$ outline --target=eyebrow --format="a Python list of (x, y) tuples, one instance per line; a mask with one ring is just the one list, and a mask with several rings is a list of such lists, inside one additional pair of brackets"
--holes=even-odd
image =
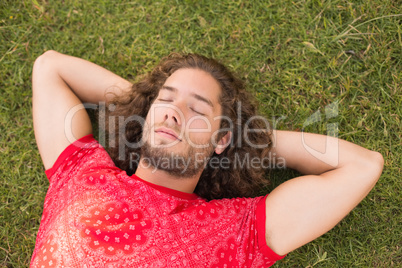
[[(203, 102), (207, 104), (213, 108), (214, 108), (214, 106), (212, 102), (208, 99), (198, 94), (194, 93), (192, 93), (191, 96), (198, 100)], [(177, 88), (163, 85), (161, 89), (164, 89), (169, 91), (176, 92), (178, 91)]]

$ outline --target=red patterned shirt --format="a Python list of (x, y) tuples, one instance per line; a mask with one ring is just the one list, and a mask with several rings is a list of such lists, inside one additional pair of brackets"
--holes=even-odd
[(193, 267), (268, 267), (281, 258), (265, 244), (265, 197), (226, 199), (207, 201), (195, 195), (177, 191), (147, 182), (134, 175), (130, 176), (116, 167), (107, 153), (90, 134), (73, 143), (63, 151), (52, 168), (46, 171), (50, 184), (45, 201), (43, 214), (30, 267)]

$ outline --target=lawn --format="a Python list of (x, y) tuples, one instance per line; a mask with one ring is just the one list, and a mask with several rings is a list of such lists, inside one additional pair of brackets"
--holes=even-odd
[[(48, 184), (35, 142), (31, 113), (31, 74), (34, 60), (45, 51), (51, 49), (90, 60), (111, 70), (126, 78), (133, 79), (149, 70), (164, 56), (172, 52), (195, 52), (218, 58), (247, 81), (248, 88), (260, 103), (259, 110), (279, 129), (303, 130), (337, 136), (367, 148), (381, 152), (385, 160), (384, 172), (376, 186), (366, 199), (332, 230), (317, 240), (290, 253), (273, 267), (402, 267), (401, 236), (401, 181), (402, 35), (402, 10), (400, 1), (384, 0), (368, 0), (348, 1), (344, 0), (198, 1), (118, 1), (92, 0), (88, 1), (4, 0), (0, 4), (0, 176), (0, 267), (28, 267), (33, 250)], [(293, 171), (273, 171), (266, 175), (271, 177), (273, 187), (295, 175)]]

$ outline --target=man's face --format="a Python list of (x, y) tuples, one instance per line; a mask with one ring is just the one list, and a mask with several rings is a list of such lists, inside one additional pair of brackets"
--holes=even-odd
[[(146, 123), (144, 127), (143, 134), (144, 147), (142, 149), (142, 158), (149, 158), (154, 160), (158, 159), (163, 161), (169, 159), (173, 167), (166, 168), (160, 167), (156, 168), (165, 170), (178, 176), (187, 177), (195, 175), (204, 168), (205, 162), (201, 161), (211, 156), (218, 142), (217, 137), (219, 132), (221, 111), (221, 106), (219, 102), (219, 98), (221, 91), (219, 84), (211, 75), (201, 70), (195, 69), (179, 69), (170, 76), (160, 90), (158, 95), (151, 107), (146, 119)], [(183, 161), (183, 165), (177, 164)]]

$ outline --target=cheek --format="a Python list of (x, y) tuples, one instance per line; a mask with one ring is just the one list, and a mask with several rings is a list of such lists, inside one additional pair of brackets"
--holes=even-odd
[(144, 122), (142, 130), (142, 140), (144, 141), (148, 140), (149, 137), (150, 127), (148, 119), (148, 116)]
[(191, 140), (195, 141), (199, 141), (210, 142), (211, 138), (215, 132), (219, 131), (219, 124), (221, 124), (217, 121), (211, 121), (204, 117), (200, 116), (200, 117), (196, 116), (189, 119), (188, 123), (186, 127), (186, 131), (187, 135)]
[(156, 123), (157, 122), (161, 122), (164, 112), (161, 108), (162, 107), (155, 107), (155, 105), (152, 105), (150, 108), (146, 117), (146, 123), (151, 125)]
[[(155, 113), (151, 113), (151, 110), (150, 110), (147, 115), (144, 121), (143, 128), (143, 132), (142, 137), (148, 139), (150, 138), (150, 135), (152, 127), (154, 126), (156, 122), (160, 122), (154, 117), (156, 116)], [(152, 107), (151, 108), (152, 110)]]
[(212, 131), (212, 125), (208, 119), (204, 117), (200, 116), (194, 116), (196, 117), (189, 118), (189, 119), (186, 126), (187, 133), (190, 133), (190, 136), (201, 136), (210, 135)]

